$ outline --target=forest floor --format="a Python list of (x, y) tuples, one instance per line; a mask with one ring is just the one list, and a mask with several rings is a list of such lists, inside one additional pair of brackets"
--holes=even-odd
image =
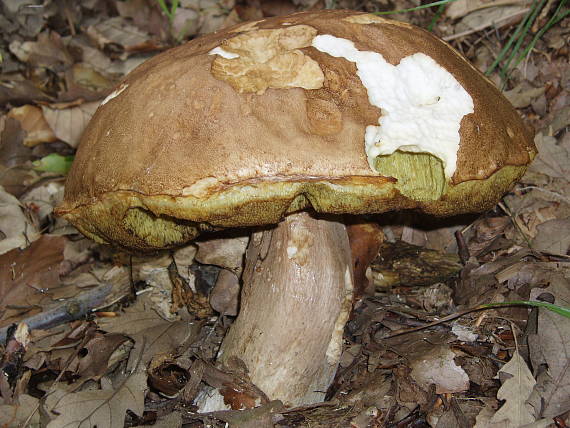
[[(247, 379), (235, 373), (225, 373), (212, 365), (220, 343), (233, 318), (213, 312), (199, 295), (210, 293), (221, 270), (240, 266), (248, 236), (199, 242), (171, 253), (137, 257), (90, 241), (52, 211), (62, 201), (66, 174), (85, 126), (101, 102), (130, 70), (154, 55), (180, 43), (239, 22), (309, 9), (340, 8), (379, 12), (413, 8), (426, 3), (418, 0), (269, 0), (181, 0), (175, 12), (153, 0), (44, 0), (3, 0), (0, 18), (0, 411), (0, 426), (99, 427), (141, 426), (174, 427), (461, 427), (564, 427), (570, 424), (570, 318), (542, 307), (520, 305), (481, 310), (481, 304), (526, 301), (570, 308), (570, 104), (570, 20), (566, 0), (458, 0), (445, 5), (393, 14), (389, 17), (422, 26), (447, 41), (490, 77), (534, 131), (538, 155), (520, 182), (495, 208), (483, 214), (438, 221), (411, 213), (370, 218), (381, 226), (383, 243), (370, 268), (375, 291), (358, 304), (345, 331), (345, 345), (338, 372), (323, 404), (291, 409), (266, 399), (258, 409), (197, 414), (193, 401), (204, 386), (248, 389)], [(37, 329), (9, 328), (34, 317), (51, 324)], [(83, 302), (76, 319), (56, 319), (60, 311)], [(449, 320), (428, 325), (449, 316)]]

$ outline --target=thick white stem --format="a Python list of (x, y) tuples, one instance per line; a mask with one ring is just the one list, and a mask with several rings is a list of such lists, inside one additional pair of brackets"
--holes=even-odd
[(326, 391), (334, 377), (342, 349), (343, 330), (351, 309), (353, 284), (350, 247), (344, 225), (338, 222), (312, 218), (307, 212), (288, 216), (277, 228), (255, 234), (247, 250), (240, 313), (223, 342), (219, 357), (221, 363), (228, 363), (231, 357), (237, 357), (245, 363), (252, 381), (272, 399), (279, 399), (290, 405), (300, 405), (322, 401)]

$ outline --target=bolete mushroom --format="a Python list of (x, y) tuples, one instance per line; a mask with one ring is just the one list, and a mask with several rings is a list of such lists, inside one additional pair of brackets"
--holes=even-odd
[(495, 86), (447, 44), (421, 28), (363, 13), (340, 10), (307, 12), (237, 25), (164, 52), (136, 68), (101, 105), (85, 131), (66, 185), (65, 201), (57, 211), (91, 239), (133, 250), (155, 250), (183, 245), (203, 231), (242, 227), (257, 227), (246, 256), (240, 312), (221, 347), (218, 361), (225, 363), (236, 357), (244, 362), (252, 381), (271, 398), (295, 405), (320, 401), (334, 376), (341, 352), (343, 329), (351, 308), (352, 278), (349, 245), (344, 225), (333, 215), (374, 213), (413, 208), (439, 217), (491, 208), (522, 174), (535, 153), (530, 132)]

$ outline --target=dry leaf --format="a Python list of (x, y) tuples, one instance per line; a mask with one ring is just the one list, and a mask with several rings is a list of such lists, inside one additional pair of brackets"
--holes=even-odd
[(70, 39), (70, 47), (80, 51), (81, 53), (81, 61), (84, 66), (88, 66), (101, 73), (106, 74), (111, 66), (112, 62), (110, 58), (105, 55), (102, 51), (88, 44), (88, 40), (78, 38)]
[(545, 93), (545, 87), (539, 88), (528, 87), (528, 88), (523, 87), (523, 85), (518, 85), (518, 86), (508, 91), (503, 92), (503, 94), (511, 103), (515, 108), (524, 108), (530, 105), (532, 101)]
[(110, 90), (115, 84), (115, 82), (107, 78), (96, 69), (82, 64), (75, 64), (71, 70), (72, 81), (81, 87), (98, 93), (93, 95), (93, 99), (97, 99), (104, 90)]
[(153, 425), (142, 425), (141, 428), (146, 428), (144, 427), (151, 428), (178, 428), (182, 427), (183, 419), (182, 414), (176, 411), (174, 411), (163, 417), (158, 419)]
[(434, 346), (429, 352), (409, 363), (412, 370), (411, 375), (422, 388), (428, 391), (431, 384), (436, 384), (436, 394), (453, 393), (467, 391), (469, 388), (469, 378), (463, 369), (455, 363), (454, 359), (456, 355), (447, 345)]
[(98, 24), (87, 27), (87, 35), (102, 49), (111, 45), (127, 52), (141, 52), (158, 49), (160, 46), (151, 40), (150, 36), (136, 27), (128, 23), (126, 19), (120, 16), (118, 16), (106, 20)]
[(240, 286), (238, 278), (235, 273), (226, 269), (222, 269), (218, 275), (215, 285), (209, 296), (210, 305), (213, 309), (223, 315), (235, 316), (238, 314)]
[(63, 182), (53, 181), (47, 181), (28, 192), (21, 198), (21, 202), (26, 205), (27, 208), (35, 214), (40, 224), (44, 224), (48, 216), (51, 215), (55, 206), (62, 202), (64, 189)]
[(7, 116), (19, 121), (21, 127), (26, 133), (23, 142), (24, 145), (31, 147), (41, 143), (57, 141), (57, 139), (44, 117), (41, 109), (32, 105), (25, 105), (20, 107), (16, 107), (10, 110)]
[[(547, 369), (538, 377), (536, 387), (531, 400), (529, 400), (540, 413), (540, 416), (550, 418), (570, 411), (570, 319), (540, 308), (538, 318), (538, 334), (529, 336), (529, 344), (533, 365), (539, 367), (545, 363)], [(570, 307), (570, 279), (558, 273), (553, 273), (549, 279), (550, 286), (546, 288), (536, 288), (531, 291), (531, 300), (544, 293), (550, 293), (554, 298), (554, 303), (561, 306)]]
[(126, 410), (130, 410), (141, 417), (144, 410), (144, 398), (147, 387), (146, 382), (146, 373), (135, 373), (129, 377), (114, 390), (88, 390), (75, 393), (68, 393), (61, 390), (47, 397), (46, 405), (51, 414), (59, 415), (48, 424), (48, 428), (73, 427), (123, 427)]
[(97, 321), (100, 328), (108, 332), (124, 334), (132, 338), (135, 342), (134, 348), (131, 352), (130, 365), (140, 357), (141, 364), (146, 365), (156, 353), (169, 353), (186, 341), (192, 341), (199, 331), (200, 327), (197, 323), (191, 324), (185, 321), (178, 321), (172, 322), (166, 321), (160, 317), (139, 298), (134, 306), (127, 308), (121, 316), (116, 318), (103, 318)]
[(74, 107), (63, 109), (55, 109), (43, 106), (44, 116), (57, 138), (67, 143), (74, 148), (78, 145), (82, 134), (87, 124), (97, 109), (100, 103), (99, 101), (85, 103)]
[(199, 34), (208, 34), (217, 31), (226, 26), (234, 24), (236, 22), (230, 23), (226, 22), (228, 11), (226, 10), (221, 2), (214, 0), (199, 0), (201, 21), (201, 25), (199, 30)]
[(538, 150), (538, 154), (528, 170), (541, 173), (554, 178), (561, 178), (567, 181), (570, 176), (570, 151), (562, 145), (558, 145), (556, 138), (550, 136), (546, 136), (542, 133), (538, 133), (535, 137), (534, 141)]
[(23, 104), (41, 101), (49, 101), (51, 97), (50, 97), (39, 88), (35, 86), (32, 81), (16, 75), (17, 76), (10, 76), (10, 80), (3, 81), (0, 87), (0, 104), (5, 105), (8, 103), (14, 103)]
[(0, 254), (4, 254), (16, 248), (22, 249), (26, 247), (31, 243), (40, 237), (40, 235), (36, 227), (28, 218), (22, 210), (21, 205), (17, 198), (8, 193), (0, 186), (0, 239)]
[(19, 320), (24, 316), (31, 316), (42, 310), (44, 306), (51, 304), (58, 298), (75, 296), (80, 290), (73, 285), (69, 287), (60, 286), (59, 270), (63, 257), (63, 251), (65, 243), (65, 238), (48, 235), (43, 236), (23, 251), (15, 250), (0, 256), (0, 327)]
[(513, 428), (519, 428), (526, 424), (533, 423), (535, 419), (526, 402), (536, 383), (526, 363), (519, 353), (516, 350), (511, 360), (500, 369), (498, 376), (502, 380), (502, 385), (497, 394), (498, 400), (505, 400), (504, 404), (496, 411), (489, 421), (488, 425), (476, 425), (479, 427), (486, 426), (490, 428), (496, 427)]
[(21, 427), (31, 414), (34, 412), (33, 416), (30, 418), (28, 426), (35, 428), (40, 426), (40, 417), (39, 412), (36, 411), (39, 400), (37, 398), (27, 395), (20, 395), (18, 398), (19, 404), (8, 405), (0, 403), (0, 426), (8, 428), (17, 427)]
[(521, 3), (520, 5), (513, 5), (513, 1), (509, 1), (510, 5), (480, 9), (470, 13), (463, 17), (456, 27), (456, 33), (460, 34), (464, 32), (480, 31), (486, 28), (502, 25), (516, 18), (524, 15), (529, 8)]
[(196, 34), (200, 25), (200, 16), (197, 11), (189, 8), (179, 7), (177, 10), (172, 22), (171, 33), (176, 40), (181, 40), (185, 38)]
[(537, 226), (537, 234), (531, 243), (531, 247), (535, 250), (554, 254), (567, 255), (570, 248), (570, 216), (569, 218), (550, 220), (543, 223)]
[(56, 72), (64, 69), (74, 62), (64, 45), (59, 34), (55, 32), (44, 32), (39, 35), (37, 41), (30, 41), (22, 42), (18, 40), (13, 40), (9, 46), (11, 52), (21, 61), (36, 67), (42, 67), (49, 68)]
[[(517, 0), (459, 0), (449, 4), (446, 10), (446, 15), (453, 19), (459, 18), (477, 10), (490, 7), (495, 7), (504, 5), (508, 4), (512, 4), (517, 2)], [(528, 3), (528, 0), (518, 0), (519, 3)]]
[[(157, 311), (162, 318), (173, 321), (179, 318), (177, 312), (177, 308), (173, 308), (173, 284), (169, 276), (168, 267), (172, 261), (172, 257), (166, 253), (158, 256), (154, 256), (138, 257), (133, 259), (133, 275), (136, 280), (143, 281), (151, 287), (146, 296), (152, 303), (152, 308)], [(174, 255), (178, 272), (189, 285), (193, 292), (195, 289), (195, 276), (190, 270), (195, 250), (193, 246), (188, 246), (176, 251)]]
[(245, 252), (249, 241), (249, 237), (237, 237), (231, 238), (211, 239), (197, 242), (198, 247), (198, 251), (195, 256), (196, 261), (201, 263), (214, 265), (234, 271), (237, 275), (241, 274)]
[(129, 340), (125, 335), (111, 333), (107, 334), (97, 333), (84, 347), (81, 352), (71, 364), (68, 370), (73, 371), (78, 375), (82, 377), (79, 381), (83, 382), (91, 379), (98, 380), (105, 375), (111, 366), (116, 362), (111, 357), (118, 347)]

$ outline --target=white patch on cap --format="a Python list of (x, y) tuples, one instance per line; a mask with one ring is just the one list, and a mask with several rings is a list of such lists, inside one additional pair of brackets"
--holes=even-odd
[(100, 105), (104, 105), (105, 104), (122, 93), (128, 86), (128, 84), (122, 84), (110, 94), (102, 101)]
[(404, 58), (395, 66), (388, 63), (381, 54), (371, 51), (358, 51), (352, 41), (330, 35), (319, 35), (314, 38), (312, 44), (316, 49), (335, 57), (342, 57), (356, 64), (358, 76), (367, 90), (370, 103), (383, 111), (378, 120), (380, 126), (368, 125), (365, 134), (365, 150), (370, 166), (374, 170), (374, 159), (380, 155), (389, 155), (398, 150), (409, 152), (425, 152), (438, 157), (443, 163), (446, 177), (451, 177), (455, 172), (460, 140), (459, 130), (461, 121), (464, 116), (474, 111), (473, 99), (453, 76), (430, 57), (422, 53), (416, 53)]
[(207, 54), (212, 55), (218, 55), (222, 57), (227, 59), (231, 59), (238, 58), (239, 54), (234, 53), (227, 51), (220, 47), (217, 47), (213, 49)]
[(288, 258), (291, 259), (297, 254), (298, 250), (299, 249), (295, 246), (288, 246), (287, 249)]

